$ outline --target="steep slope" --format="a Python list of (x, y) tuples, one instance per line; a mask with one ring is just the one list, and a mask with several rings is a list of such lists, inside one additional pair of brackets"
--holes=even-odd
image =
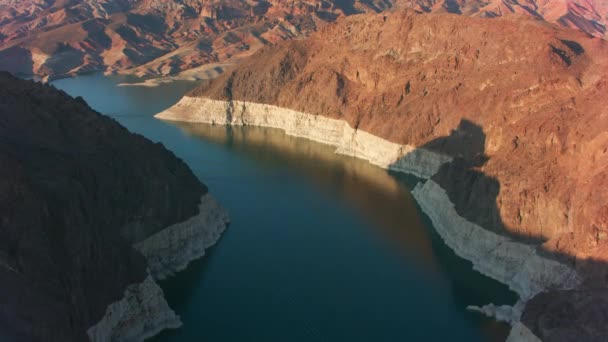
[[(104, 336), (139, 338), (152, 334), (160, 329), (179, 326), (179, 319), (168, 306), (154, 279), (181, 269), (192, 258), (201, 255), (200, 251), (193, 253), (194, 248), (206, 248), (225, 226), (225, 213), (213, 203), (205, 186), (196, 178), (185, 164), (162, 146), (130, 133), (114, 121), (91, 110), (82, 99), (73, 99), (54, 88), (18, 79), (6, 73), (0, 73), (0, 175), (0, 336), (8, 336), (18, 341), (87, 340), (87, 330), (95, 325), (93, 340), (104, 340)], [(157, 247), (152, 238), (178, 222), (192, 222), (193, 218), (199, 219), (188, 227), (172, 228), (173, 241), (179, 248), (168, 246)], [(198, 247), (180, 241), (180, 234), (192, 239), (206, 234), (206, 241), (196, 240)], [(166, 266), (162, 273), (155, 266), (159, 259)], [(122, 300), (122, 304), (107, 312), (108, 305)]]
[[(608, 6), (604, 0), (530, 0), (526, 1), (502, 0), (300, 0), (229, 0), (225, 1), (189, 0), (106, 0), (26, 1), (0, 0), (0, 70), (54, 78), (95, 71), (121, 72), (143, 76), (166, 76), (211, 63), (221, 63), (217, 68), (212, 68), (210, 78), (222, 70), (224, 63), (234, 63), (265, 45), (306, 36), (326, 23), (335, 21), (338, 17), (360, 13), (377, 12), (403, 7), (410, 7), (423, 12), (450, 12), (469, 16), (490, 17), (518, 14), (577, 29), (598, 37), (605, 37), (608, 14)], [(204, 70), (198, 78), (207, 78)]]
[[(605, 41), (539, 21), (517, 17), (486, 19), (450, 15), (418, 14), (408, 11), (386, 15), (364, 15), (345, 18), (306, 39), (263, 49), (239, 67), (198, 88), (173, 107), (157, 116), (163, 119), (200, 122), (270, 126), (337, 146), (337, 152), (358, 156), (383, 167), (413, 173), (428, 180), (413, 192), (451, 247), (481, 271), (510, 285), (526, 301), (541, 292), (554, 288), (554, 298), (570, 298), (560, 289), (606, 289), (608, 274), (608, 203), (602, 191), (608, 184), (608, 100), (604, 95), (608, 89), (608, 46)], [(594, 320), (560, 325), (561, 332), (537, 325), (538, 321), (557, 321), (558, 312), (538, 310), (526, 311), (524, 323), (541, 337), (551, 339), (567, 330), (573, 335), (597, 338), (606, 333), (601, 316)], [(584, 306), (574, 305), (567, 315), (583, 315)], [(519, 315), (520, 305), (513, 310), (514, 322)]]
[(0, 69), (42, 76), (59, 77), (97, 70), (114, 71), (141, 66), (128, 72), (140, 75), (166, 75), (205, 64), (221, 62), (253, 51), (266, 44), (303, 36), (314, 30), (323, 22), (332, 21), (341, 15), (371, 11), (380, 11), (390, 6), (392, 2), (379, 0), (367, 1), (315, 1), (294, 0), (286, 1), (230, 0), (226, 1), (182, 0), (163, 1), (157, 0), (115, 0), (23, 1), (1, 0), (0, 5)]

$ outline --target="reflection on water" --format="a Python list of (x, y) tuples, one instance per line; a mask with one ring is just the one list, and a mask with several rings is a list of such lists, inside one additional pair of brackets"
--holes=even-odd
[[(499, 304), (513, 304), (517, 296), (502, 285), (472, 270), (470, 263), (456, 256), (442, 241), (433, 229), (430, 220), (421, 213), (410, 191), (419, 180), (413, 176), (390, 173), (363, 160), (334, 153), (335, 147), (291, 136), (278, 129), (255, 127), (232, 127), (187, 123), (172, 123), (188, 135), (229, 148), (231, 152), (238, 153), (269, 169), (280, 167), (288, 168), (290, 172), (299, 174), (318, 190), (336, 197), (352, 206), (360, 216), (368, 221), (367, 227), (408, 260), (414, 259), (419, 266), (441, 280), (436, 282), (454, 292), (455, 300), (461, 308), (471, 305), (483, 305), (491, 302)], [(483, 335), (490, 340), (503, 341), (508, 331), (508, 326), (480, 316), (475, 313), (468, 313), (471, 319), (480, 325)]]
[(384, 170), (367, 162), (355, 158), (334, 154), (334, 147), (287, 135), (282, 130), (256, 127), (234, 127), (214, 126), (202, 124), (176, 123), (188, 135), (199, 137), (218, 144), (229, 146), (234, 152), (242, 154), (269, 168), (287, 167), (293, 172), (301, 174), (320, 191), (327, 192), (346, 201), (362, 215), (378, 233), (383, 235), (387, 243), (395, 244), (409, 258), (413, 257), (425, 263), (424, 268), (428, 271), (438, 269), (429, 236), (422, 223), (411, 193), (405, 184), (400, 182)]
[(233, 128), (163, 122), (152, 117), (177, 101), (193, 83), (175, 83), (154, 88), (116, 87), (123, 79), (98, 74), (60, 80), (53, 84), (74, 96), (82, 96), (94, 109), (114, 117), (130, 130), (162, 143), (187, 163), (231, 214), (231, 224), (218, 245), (204, 258), (161, 285), (170, 304), (180, 316), (184, 324), (180, 329), (163, 333), (153, 340), (178, 342), (193, 341), (385, 341), (504, 340), (508, 327), (464, 310), (467, 305), (514, 303), (515, 297), (508, 289), (472, 270), (471, 264), (455, 256), (431, 228), (428, 218), (420, 213), (408, 190), (418, 181), (408, 176), (391, 174), (366, 162), (349, 157), (335, 155), (329, 146), (289, 136), (279, 130), (249, 127)]

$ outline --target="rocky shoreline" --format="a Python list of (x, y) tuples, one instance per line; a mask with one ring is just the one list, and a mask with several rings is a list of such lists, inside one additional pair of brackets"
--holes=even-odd
[(337, 147), (336, 153), (356, 157), (367, 161), (382, 168), (412, 174), (420, 178), (429, 178), (437, 172), (443, 163), (451, 161), (451, 157), (409, 145), (397, 144), (360, 130), (355, 130), (346, 121), (301, 112), (276, 106), (242, 101), (225, 101), (196, 97), (185, 96), (174, 106), (155, 116), (160, 119), (173, 121), (227, 125), (249, 125), (282, 129), (289, 135), (305, 138)]
[(534, 247), (494, 233), (469, 221), (457, 213), (445, 190), (431, 179), (439, 170), (442, 165), (453, 160), (450, 156), (414, 146), (396, 144), (361, 130), (353, 129), (347, 122), (270, 105), (240, 101), (225, 101), (186, 96), (174, 106), (156, 115), (160, 120), (226, 125), (249, 125), (282, 129), (288, 134), (335, 146), (336, 153), (348, 155), (363, 159), (382, 168), (414, 175), (424, 180), (414, 189), (413, 194), (424, 212), (430, 217), (437, 231), (448, 246), (460, 256), (472, 262), (476, 270), (508, 286), (520, 296), (520, 301), (514, 308), (506, 308), (509, 317), (500, 317), (495, 310), (489, 310), (485, 307), (477, 310), (509, 322), (514, 326), (509, 339), (516, 340), (523, 338), (532, 342), (537, 337), (518, 320), (526, 301), (538, 293), (550, 288), (571, 289), (582, 281), (576, 271), (569, 266), (538, 254)]
[(0, 97), (0, 189), (0, 282), (0, 341), (140, 341), (168, 328), (177, 328), (181, 323), (179, 317), (171, 310), (157, 281), (186, 267), (190, 261), (203, 255), (206, 249), (217, 241), (228, 222), (227, 214), (210, 195), (208, 189), (192, 172), (186, 164), (162, 145), (130, 132), (114, 120), (91, 109), (82, 98), (73, 98), (51, 86), (17, 78), (7, 73), (0, 72), (0, 88), (5, 96)]
[(180, 319), (167, 303), (162, 290), (156, 281), (165, 279), (186, 268), (189, 263), (204, 256), (206, 249), (214, 245), (219, 239), (229, 222), (227, 213), (210, 194), (204, 194), (199, 205), (199, 213), (185, 221), (170, 226), (134, 245), (134, 248), (144, 255), (148, 264), (148, 276), (142, 283), (130, 285), (125, 291), (124, 297), (108, 306), (104, 316), (98, 323), (88, 329), (87, 333), (91, 341), (141, 341), (154, 336), (164, 330), (179, 328), (182, 324)]
[(229, 222), (227, 213), (209, 193), (201, 198), (198, 214), (183, 222), (172, 225), (140, 242), (133, 247), (146, 257), (151, 276), (157, 280), (163, 280), (186, 268), (190, 262), (204, 256), (206, 249), (212, 246), (218, 241)]

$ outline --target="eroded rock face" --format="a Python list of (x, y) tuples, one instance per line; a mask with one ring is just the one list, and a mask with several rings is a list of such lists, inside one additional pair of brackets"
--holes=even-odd
[(366, 1), (277, 0), (263, 1), (237, 0), (219, 1), (189, 0), (185, 1), (137, 0), (4, 1), (0, 2), (0, 69), (52, 78), (63, 77), (79, 73), (103, 70), (113, 71), (129, 69), (129, 73), (140, 75), (168, 75), (205, 64), (224, 62), (252, 52), (267, 44), (307, 35), (325, 22), (333, 21), (339, 16), (357, 13), (381, 11), (391, 6), (393, 2), (380, 0)]
[(608, 21), (608, 5), (605, 1), (571, 0), (529, 0), (525, 1), (505, 0), (405, 0), (402, 4), (423, 12), (444, 13), (450, 13), (490, 18), (508, 15), (519, 15), (528, 16), (567, 27), (574, 28), (593, 36), (600, 37), (606, 37)]
[[(519, 17), (488, 19), (441, 15), (423, 15), (406, 11), (387, 14), (347, 17), (306, 39), (263, 49), (236, 69), (193, 91), (183, 102), (163, 113), (161, 117), (177, 120), (181, 113), (187, 120), (197, 120), (212, 107), (182, 108), (186, 102), (223, 101), (227, 110), (209, 111), (226, 122), (232, 122), (235, 113), (252, 122), (250, 109), (260, 105), (268, 105), (344, 121), (354, 130), (366, 132), (395, 144), (412, 147), (450, 157), (430, 178), (448, 197), (458, 215), (471, 223), (522, 244), (535, 255), (553, 260), (576, 270), (582, 281), (564, 282), (565, 289), (574, 284), (579, 290), (606, 287), (608, 254), (608, 203), (602, 191), (608, 184), (608, 99), (603, 95), (608, 89), (608, 45), (604, 40)], [(521, 297), (552, 289), (553, 273), (549, 278), (540, 275), (532, 292), (523, 289)], [(523, 321), (535, 333), (545, 336), (536, 325)], [(259, 117), (264, 117), (268, 111), (255, 110)], [(526, 260), (514, 260), (513, 266)], [(533, 266), (528, 274), (536, 275)]]
[[(55, 340), (59, 341), (88, 340), (86, 331), (104, 316), (109, 304), (122, 301), (126, 288), (131, 286), (137, 298), (156, 298), (148, 303), (153, 310), (143, 309), (150, 321), (175, 326), (174, 313), (166, 306), (161, 290), (148, 280), (148, 262), (133, 246), (173, 224), (185, 221), (198, 214), (201, 198), (207, 196), (207, 190), (184, 163), (163, 147), (128, 131), (113, 120), (95, 112), (81, 99), (74, 99), (52, 87), (18, 79), (0, 72), (0, 225), (0, 335), (21, 341)], [(143, 326), (139, 331), (145, 334), (158, 328), (137, 320), (143, 317), (130, 317), (130, 324)], [(134, 334), (138, 331), (122, 324), (120, 328)], [(132, 305), (130, 313), (142, 309)]]

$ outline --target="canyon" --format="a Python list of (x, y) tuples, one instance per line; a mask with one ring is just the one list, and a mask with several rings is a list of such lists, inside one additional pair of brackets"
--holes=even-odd
[[(595, 0), (393, 0), (292, 0), (288, 1), (118, 0), (0, 0), (0, 69), (46, 81), (94, 72), (202, 82), (177, 103), (155, 117), (164, 120), (216, 125), (269, 127), (335, 147), (335, 153), (361, 158), (381, 168), (418, 177), (412, 194), (443, 240), (457, 255), (471, 262), (474, 269), (506, 285), (520, 297), (515, 305), (471, 305), (470, 309), (512, 324), (509, 341), (601, 341), (608, 333), (608, 204), (603, 190), (608, 186), (608, 43), (606, 39), (608, 3)], [(140, 340), (181, 325), (180, 317), (172, 310), (157, 282), (175, 275), (217, 242), (229, 222), (228, 215), (183, 161), (161, 146), (128, 131), (109, 118), (93, 111), (81, 98), (71, 98), (59, 90), (0, 73), (0, 126), (1, 196), (0, 278), (6, 291), (0, 292), (0, 337), (21, 340)]]
[[(608, 5), (602, 0), (534, 0), (525, 2), (494, 0), (354, 0), (344, 1), (322, 0), (231, 0), (225, 1), (183, 0), (94, 0), (30, 0), (24, 1), (0, 0), (0, 69), (48, 80), (97, 71), (150, 77), (179, 76), (183, 79), (197, 80), (213, 78), (262, 47), (283, 41), (303, 38), (344, 16), (412, 8), (420, 12), (451, 13), (477, 17), (524, 16), (580, 30), (590, 35), (605, 38), (608, 13)], [(179, 75), (187, 69), (191, 72)]]
[(10, 341), (32, 341), (61, 340), (78, 341), (141, 340), (167, 328), (175, 328), (181, 325), (180, 319), (169, 306), (157, 282), (185, 268), (189, 262), (204, 255), (206, 249), (215, 243), (228, 224), (228, 215), (185, 164), (162, 146), (130, 132), (115, 121), (92, 110), (82, 98), (73, 98), (50, 86), (19, 79), (7, 73), (0, 73), (0, 160), (2, 164), (0, 186), (0, 276), (2, 287), (0, 294), (0, 337)]
[[(391, 3), (383, 0), (346, 2), (338, 1), (252, 1), (241, 0), (215, 1), (192, 0), (184, 1), (135, 0), (71, 1), (4, 1), (0, 2), (0, 69), (51, 79), (92, 71), (125, 72), (139, 76), (149, 75), (164, 76), (213, 63), (232, 63), (265, 45), (304, 36), (313, 31), (324, 22), (332, 21), (341, 15), (386, 9)], [(212, 77), (223, 70), (221, 65), (205, 69), (200, 77)]]
[(508, 321), (514, 325), (510, 339), (574, 340), (599, 341), (607, 333), (604, 326), (607, 268), (608, 205), (602, 190), (608, 184), (608, 115), (605, 94), (608, 87), (608, 44), (602, 39), (523, 16), (506, 16), (502, 18), (472, 18), (447, 14), (421, 14), (411, 10), (396, 10), (390, 13), (350, 16), (324, 26), (308, 38), (261, 48), (258, 53), (240, 62), (239, 66), (198, 87), (174, 106), (156, 116), (160, 119), (214, 124), (266, 126), (335, 146), (337, 153), (357, 156), (387, 169), (412, 173), (422, 179), (413, 192), (422, 209), (428, 214), (444, 241), (478, 270), (506, 284), (519, 294), (520, 302), (513, 307), (472, 308)]

